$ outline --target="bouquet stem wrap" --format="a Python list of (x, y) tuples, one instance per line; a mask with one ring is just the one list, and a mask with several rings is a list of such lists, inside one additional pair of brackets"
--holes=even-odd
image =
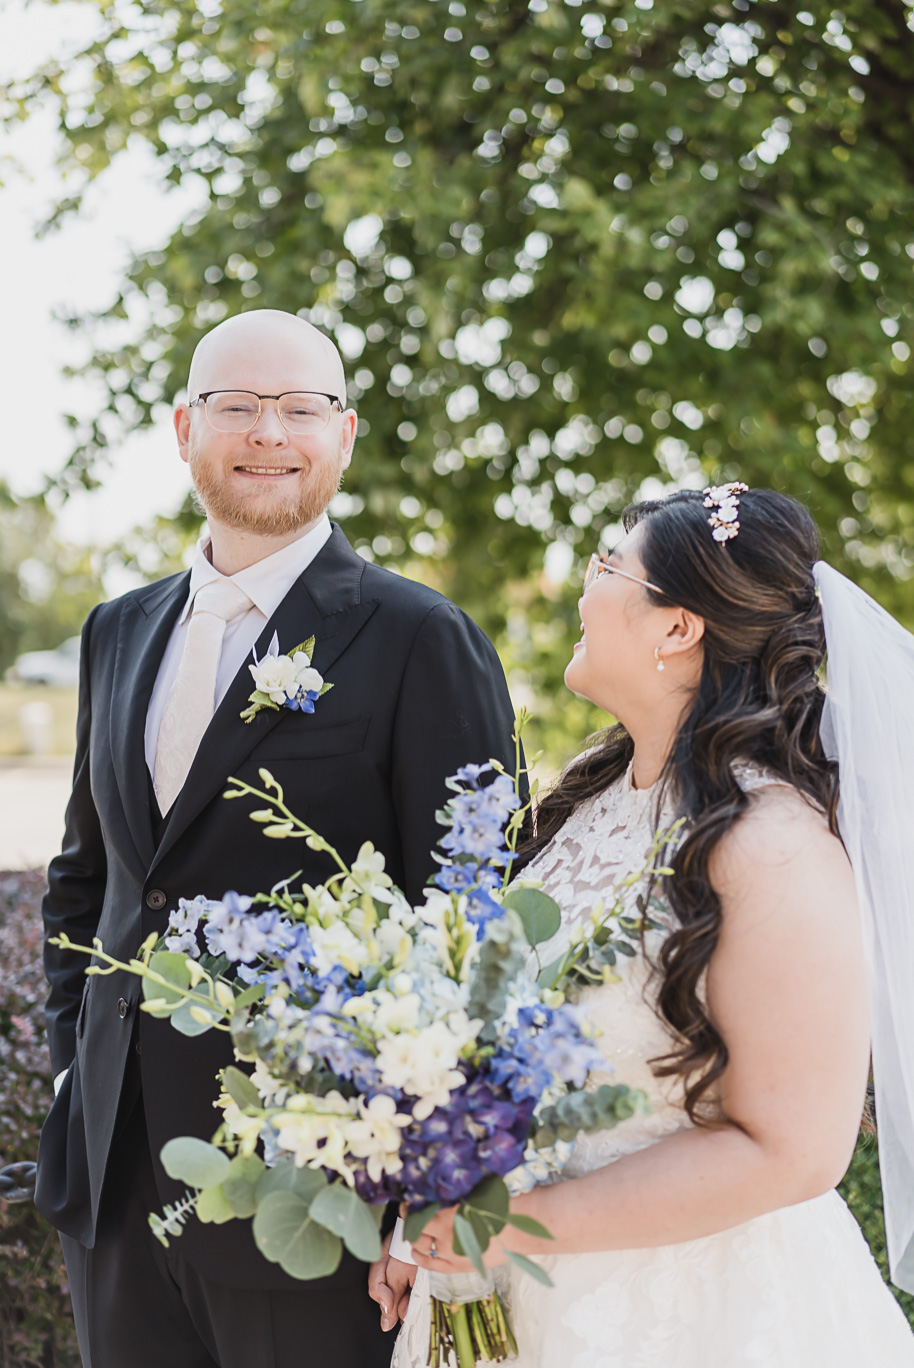
[(457, 1368), (472, 1368), (479, 1363), (498, 1363), (512, 1361), (517, 1357), (517, 1347), (510, 1323), (510, 1268), (505, 1265), (485, 1273), (447, 1274), (430, 1273), (431, 1314), (428, 1361), (429, 1368), (447, 1368), (456, 1359)]

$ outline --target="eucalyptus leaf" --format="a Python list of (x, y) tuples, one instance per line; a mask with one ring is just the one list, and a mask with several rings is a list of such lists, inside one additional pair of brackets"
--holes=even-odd
[(308, 1203), (292, 1191), (272, 1191), (259, 1203), (253, 1222), (254, 1241), (266, 1259), (280, 1265), (291, 1277), (306, 1280), (327, 1276), (335, 1271), (341, 1259), (343, 1246), (340, 1239), (311, 1218)]
[(231, 1160), (229, 1173), (223, 1182), (222, 1188), (235, 1216), (242, 1218), (252, 1216), (257, 1208), (256, 1190), (259, 1182), (265, 1172), (265, 1165), (257, 1155), (243, 1156), (238, 1155)]
[(263, 998), (265, 991), (265, 986), (261, 983), (252, 985), (236, 996), (235, 1002), (235, 1012), (236, 1014), (248, 1006), (253, 1004)]
[(341, 1238), (350, 1252), (356, 1257), (366, 1262), (373, 1262), (381, 1257), (381, 1242), (377, 1225), (368, 1206), (355, 1191), (340, 1181), (328, 1185), (312, 1199), (310, 1206), (311, 1218)]
[(523, 1271), (527, 1273), (546, 1287), (552, 1287), (553, 1283), (548, 1273), (539, 1265), (524, 1255), (511, 1251), (506, 1251), (508, 1258)]
[[(185, 1001), (175, 1008), (170, 1015), (171, 1025), (182, 1034), (188, 1037), (194, 1037), (202, 1034), (211, 1029), (215, 1023), (221, 1019), (215, 1011), (211, 1012), (200, 1004), (193, 1004)], [(208, 1019), (204, 1020), (199, 1020), (190, 1013), (193, 1005), (197, 1012), (205, 1013)]]
[(326, 1186), (327, 1180), (322, 1171), (296, 1167), (292, 1161), (288, 1159), (266, 1170), (258, 1182), (255, 1194), (258, 1206), (269, 1196), (275, 1193), (293, 1193), (301, 1200), (308, 1203)]
[(466, 1256), (481, 1275), (486, 1273), (482, 1258), (482, 1251), (475, 1231), (469, 1219), (458, 1211), (454, 1219), (454, 1249), (456, 1254)]
[[(498, 1234), (504, 1226), (509, 1214), (510, 1197), (507, 1187), (502, 1179), (494, 1175), (489, 1175), (479, 1182), (461, 1204), (461, 1210), (467, 1214), (476, 1213), (485, 1218), (490, 1234)], [(486, 1241), (481, 1245), (485, 1249)]]
[(440, 1203), (432, 1203), (426, 1207), (419, 1210), (410, 1210), (405, 1219), (403, 1232), (405, 1240), (411, 1243), (417, 1241), (425, 1227), (440, 1209)]
[(168, 1176), (196, 1188), (206, 1188), (223, 1183), (229, 1171), (230, 1162), (226, 1154), (215, 1146), (195, 1137), (184, 1136), (175, 1138), (166, 1143), (160, 1153), (160, 1160)]
[(190, 972), (184, 955), (168, 951), (158, 951), (150, 958), (149, 969), (166, 979), (166, 986), (143, 977), (142, 987), (145, 999), (164, 999), (169, 1002), (180, 1003), (190, 988)]
[(262, 1105), (261, 1098), (249, 1076), (235, 1066), (228, 1066), (223, 1070), (222, 1077), (223, 1086), (235, 1103), (243, 1110), (247, 1108), (260, 1109)]
[(557, 933), (561, 924), (561, 914), (557, 903), (541, 890), (521, 887), (509, 890), (502, 900), (503, 905), (511, 908), (517, 912), (521, 919), (528, 942), (532, 947), (547, 942)]
[(562, 954), (544, 966), (537, 977), (537, 984), (541, 987), (552, 987), (555, 983), (556, 978), (567, 955)]
[(200, 1194), (196, 1204), (196, 1213), (199, 1220), (203, 1223), (223, 1224), (238, 1215), (251, 1213), (238, 1213), (229, 1200), (226, 1191), (221, 1184), (205, 1188)]
[(555, 1238), (545, 1226), (531, 1217), (519, 1214), (509, 1214), (506, 1219), (507, 1224), (531, 1236), (550, 1240)]

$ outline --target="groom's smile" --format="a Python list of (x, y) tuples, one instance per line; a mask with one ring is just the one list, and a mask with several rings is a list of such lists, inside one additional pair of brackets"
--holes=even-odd
[(195, 355), (189, 381), (190, 403), (179, 406), (175, 421), (182, 455), (189, 465), (195, 491), (210, 523), (268, 539), (284, 539), (305, 533), (325, 512), (350, 462), (355, 432), (355, 414), (345, 407), (345, 381), (339, 356), (330, 340), (292, 315), (264, 311), (239, 316), (206, 337)]

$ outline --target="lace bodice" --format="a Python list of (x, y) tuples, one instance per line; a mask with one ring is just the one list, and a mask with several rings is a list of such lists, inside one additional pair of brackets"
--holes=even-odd
[[(620, 957), (616, 967), (620, 982), (584, 990), (581, 1001), (601, 1033), (599, 1044), (607, 1060), (607, 1072), (592, 1074), (588, 1087), (595, 1088), (606, 1082), (621, 1082), (647, 1093), (650, 1114), (634, 1116), (611, 1131), (579, 1136), (564, 1176), (572, 1178), (690, 1125), (679, 1079), (656, 1079), (649, 1061), (670, 1051), (674, 1036), (655, 1012), (652, 962), (672, 924), (670, 913), (665, 927), (649, 930), (633, 958)], [(599, 897), (611, 901), (615, 883), (644, 865), (658, 829), (666, 829), (677, 819), (675, 804), (668, 798), (658, 810), (658, 786), (640, 791), (633, 786), (631, 766), (617, 782), (578, 807), (553, 839), (525, 869), (525, 877), (537, 878), (562, 909), (562, 924), (554, 939), (540, 949), (540, 962), (549, 963), (565, 950), (574, 927), (587, 918)], [(735, 774), (745, 792), (779, 781), (773, 775), (744, 764)], [(663, 923), (662, 914), (652, 911), (652, 919)]]

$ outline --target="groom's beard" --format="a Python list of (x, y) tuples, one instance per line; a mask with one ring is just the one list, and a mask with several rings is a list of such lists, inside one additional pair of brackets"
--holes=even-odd
[(188, 451), (188, 463), (196, 498), (206, 515), (226, 525), (254, 534), (269, 537), (285, 536), (318, 519), (340, 488), (343, 472), (343, 438), (334, 459), (310, 463), (303, 457), (300, 471), (285, 492), (270, 488), (266, 480), (259, 486), (248, 482), (248, 488), (240, 489), (231, 482), (232, 470), (225, 474), (214, 461), (210, 461), (202, 454), (191, 436)]

